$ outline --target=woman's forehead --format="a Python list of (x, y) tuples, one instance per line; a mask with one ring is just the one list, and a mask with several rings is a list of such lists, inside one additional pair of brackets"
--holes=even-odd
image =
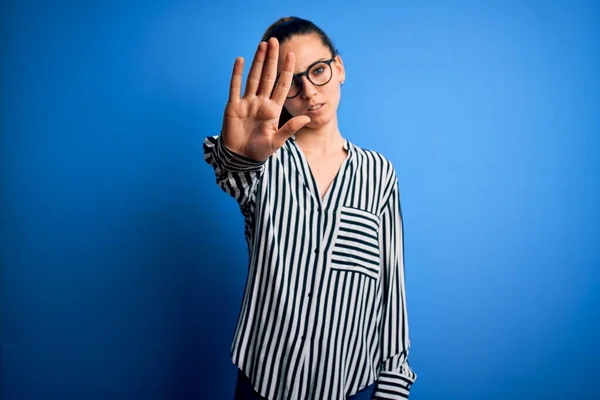
[(331, 58), (331, 52), (329, 48), (324, 45), (320, 37), (316, 34), (309, 34), (305, 35), (296, 35), (287, 40), (280, 45), (279, 63), (278, 70), (282, 68), (285, 56), (288, 52), (294, 52), (295, 56), (295, 64), (294, 71), (295, 73), (303, 71), (316, 61)]

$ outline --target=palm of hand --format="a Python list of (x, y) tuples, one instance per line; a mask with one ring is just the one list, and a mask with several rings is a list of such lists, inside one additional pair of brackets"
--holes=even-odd
[(278, 104), (271, 100), (263, 98), (256, 98), (251, 100), (243, 99), (238, 103), (234, 104), (229, 103), (226, 107), (223, 127), (223, 131), (231, 133), (225, 143), (227, 147), (233, 149), (249, 158), (259, 161), (266, 159), (277, 150), (275, 142), (275, 137), (278, 130), (279, 117), (281, 112), (281, 108)]

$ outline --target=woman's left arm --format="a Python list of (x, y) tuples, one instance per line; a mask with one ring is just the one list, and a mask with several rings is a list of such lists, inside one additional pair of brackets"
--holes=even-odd
[(391, 191), (382, 209), (380, 229), (381, 271), (383, 302), (383, 312), (380, 330), (380, 337), (381, 361), (374, 399), (408, 399), (411, 385), (416, 381), (416, 375), (409, 366), (408, 357), (410, 344), (405, 290), (403, 228), (398, 182), (394, 172), (388, 186)]

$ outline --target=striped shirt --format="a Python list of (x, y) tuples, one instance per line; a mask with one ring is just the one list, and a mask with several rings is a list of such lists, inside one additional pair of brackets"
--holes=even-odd
[(343, 400), (372, 383), (376, 383), (375, 399), (406, 399), (416, 378), (408, 363), (409, 340), (404, 281), (403, 228), (396, 172), (390, 161), (379, 153), (362, 149), (346, 140), (345, 148), (348, 153), (323, 200), (307, 161), (293, 136), (265, 162), (257, 162), (232, 152), (224, 146), (220, 136), (208, 136), (204, 142), (205, 161), (214, 168), (218, 186), (238, 201), (245, 223), (245, 235), (249, 252), (249, 268), (244, 294), (231, 349), (233, 363), (247, 375), (258, 393), (270, 400), (322, 399)]

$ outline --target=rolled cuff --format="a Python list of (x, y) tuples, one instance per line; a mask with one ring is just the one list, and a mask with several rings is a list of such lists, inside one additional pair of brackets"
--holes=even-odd
[(415, 380), (410, 377), (400, 373), (386, 371), (382, 371), (379, 376), (377, 382), (376, 390), (374, 395), (374, 399), (389, 399), (396, 400), (409, 398), (410, 389)]
[(266, 161), (256, 161), (231, 151), (224, 145), (221, 134), (219, 135), (216, 142), (214, 155), (217, 162), (221, 167), (223, 169), (230, 172), (247, 172), (258, 171), (262, 168)]

